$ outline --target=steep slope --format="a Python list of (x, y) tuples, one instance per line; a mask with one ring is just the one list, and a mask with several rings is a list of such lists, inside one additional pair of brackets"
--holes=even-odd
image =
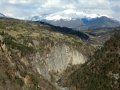
[[(7, 18), (4, 18), (0, 19), (0, 34), (2, 38), (1, 41), (2, 42), (1, 47), (1, 51), (0, 55), (1, 55), (0, 59), (1, 63), (1, 67), (3, 67), (2, 72), (5, 70), (10, 74), (12, 80), (8, 80), (8, 78), (5, 73), (3, 73), (2, 82), (1, 80), (0, 84), (3, 89), (2, 85), (3, 81), (6, 82), (7, 79), (9, 83), (5, 83), (5, 85), (6, 89), (16, 90), (14, 89), (16, 88), (19, 90), (48, 90), (57, 90), (57, 86), (55, 84), (56, 80), (61, 76), (61, 74), (68, 66), (73, 65), (85, 63), (89, 57), (94, 53), (95, 48), (83, 42), (80, 38), (84, 39), (88, 39), (89, 38), (87, 35), (80, 32), (73, 31), (72, 29), (56, 27), (52, 26), (53, 25), (46, 24), (39, 22), (35, 22), (20, 20)], [(12, 67), (10, 68), (6, 68), (5, 63), (7, 62), (8, 67)], [(14, 84), (13, 80), (15, 82), (16, 87), (12, 87), (13, 83)], [(13, 73), (10, 72), (13, 71)], [(8, 70), (10, 69), (11, 71)]]
[(66, 84), (71, 90), (119, 90), (120, 88), (120, 32), (118, 32), (105, 43), (104, 47), (97, 51), (93, 57), (87, 62), (80, 67), (80, 68), (70, 75), (71, 76), (67, 79)]
[[(14, 37), (9, 36), (9, 35), (2, 32), (2, 33), (0, 31), (0, 90), (7, 90), (5, 89), (12, 90), (42, 90), (57, 90), (57, 88), (44, 79), (41, 75), (39, 75), (29, 68), (28, 69), (22, 61), (22, 60), (24, 60), (19, 58), (23, 58), (18, 56), (16, 51), (15, 50), (16, 47), (16, 50), (21, 50), (27, 51), (25, 52), (22, 53), (31, 53), (31, 48), (26, 46), (22, 44), (19, 44), (13, 41), (12, 42), (13, 38)], [(4, 38), (1, 36), (2, 35), (4, 36)], [(11, 48), (9, 47), (10, 45), (11, 47)], [(25, 50), (30, 50), (28, 51)], [(25, 60), (24, 62), (26, 62)]]

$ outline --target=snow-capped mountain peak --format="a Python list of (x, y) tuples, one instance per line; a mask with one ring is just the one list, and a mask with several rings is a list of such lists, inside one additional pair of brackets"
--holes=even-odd
[(29, 20), (37, 21), (41, 20), (39, 21), (44, 20), (52, 21), (50, 20), (54, 21), (52, 20), (56, 21), (61, 20), (61, 19), (69, 21), (70, 20), (75, 20), (79, 18), (79, 19), (86, 18), (88, 19), (99, 18), (103, 16), (105, 16), (109, 18), (110, 18), (110, 17), (106, 15), (92, 14), (94, 13), (89, 14), (83, 11), (79, 11), (72, 9), (66, 9), (68, 10), (61, 11), (54, 13), (50, 14), (38, 15), (34, 16), (30, 19)]
[(48, 23), (55, 26), (65, 27), (74, 28), (89, 28), (104, 27), (116, 27), (120, 26), (120, 23), (116, 20), (115, 20), (111, 17), (107, 15), (98, 14), (92, 13), (88, 11), (79, 11), (72, 9), (68, 9), (66, 10), (57, 12), (50, 14), (43, 14), (35, 16), (28, 20), (39, 21), (40, 21)]
[(0, 13), (0, 17), (6, 17), (4, 14)]
[(61, 19), (66, 20), (71, 20), (71, 18), (66, 16), (59, 15), (55, 14), (57, 15), (52, 14), (48, 16), (44, 19), (48, 20), (52, 20), (56, 21)]
[(67, 9), (69, 10), (66, 10), (59, 12), (51, 14), (46, 17), (46, 20), (52, 20), (56, 21), (61, 19), (65, 20), (69, 20), (78, 18), (82, 18), (85, 17), (85, 13), (81, 11), (79, 12), (75, 10), (71, 9)]

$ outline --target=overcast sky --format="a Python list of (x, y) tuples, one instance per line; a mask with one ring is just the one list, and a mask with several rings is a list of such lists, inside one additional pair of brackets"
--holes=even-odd
[(7, 16), (9, 16), (19, 18), (27, 18), (31, 16), (36, 15), (52, 13), (59, 12), (57, 11), (62, 11), (68, 9), (74, 9), (78, 11), (84, 11), (88, 13), (105, 14), (110, 16), (120, 21), (120, 0), (0, 0), (0, 12), (6, 15)]

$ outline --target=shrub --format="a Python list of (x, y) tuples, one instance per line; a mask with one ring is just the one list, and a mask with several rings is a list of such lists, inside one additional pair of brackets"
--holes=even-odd
[(15, 81), (22, 87), (24, 85), (24, 81), (22, 79), (17, 76), (15, 76)]

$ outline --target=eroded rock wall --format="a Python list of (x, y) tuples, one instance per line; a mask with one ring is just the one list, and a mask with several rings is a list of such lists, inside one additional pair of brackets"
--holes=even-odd
[(43, 56), (42, 57), (38, 51), (34, 56), (29, 58), (30, 59), (29, 63), (35, 72), (37, 72), (42, 75), (45, 79), (50, 80), (50, 75), (48, 74), (52, 71), (59, 73), (62, 73), (64, 69), (65, 70), (69, 64), (73, 65), (78, 64), (82, 64), (87, 60), (87, 56), (86, 58), (82, 53), (77, 51), (77, 50), (71, 48), (63, 44), (64, 45), (59, 45), (52, 47), (49, 53), (49, 54)]

